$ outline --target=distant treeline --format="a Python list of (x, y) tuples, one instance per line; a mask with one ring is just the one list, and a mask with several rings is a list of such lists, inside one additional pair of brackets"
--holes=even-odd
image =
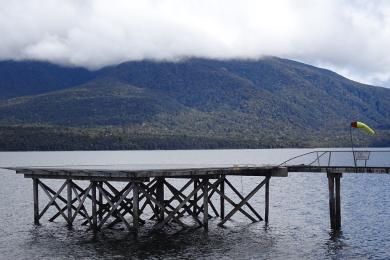
[[(168, 149), (233, 149), (256, 148), (331, 147), (346, 147), (350, 146), (350, 140), (348, 135), (330, 136), (325, 136), (313, 133), (297, 136), (284, 137), (272, 136), (260, 139), (252, 138), (248, 139), (235, 137), (207, 136), (196, 136), (168, 134), (152, 134), (131, 132), (116, 128), (110, 129), (88, 128), (69, 128), (46, 126), (0, 126), (0, 151), (48, 151), (71, 150), (145, 150)], [(360, 138), (355, 141), (355, 145), (360, 146), (390, 147), (390, 134), (387, 132), (376, 138)]]

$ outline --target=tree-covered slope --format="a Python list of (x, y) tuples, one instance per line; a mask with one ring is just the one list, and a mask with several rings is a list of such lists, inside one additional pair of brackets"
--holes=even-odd
[[(49, 126), (52, 131), (61, 132), (60, 127), (71, 127), (72, 139), (80, 128), (85, 135), (76, 135), (78, 140), (92, 140), (91, 136), (103, 138), (102, 129), (108, 129), (123, 142), (119, 147), (133, 148), (126, 144), (129, 135), (136, 136), (140, 142), (136, 147), (151, 148), (158, 138), (157, 148), (248, 147), (328, 146), (345, 145), (348, 141), (347, 132), (350, 121), (359, 119), (380, 130), (379, 138), (364, 141), (364, 145), (386, 145), (390, 126), (390, 90), (361, 84), (347, 79), (333, 72), (289, 60), (270, 57), (256, 61), (246, 60), (228, 60), (224, 61), (201, 59), (190, 59), (177, 62), (155, 62), (151, 61), (129, 62), (105, 68), (93, 73), (90, 80), (78, 86), (35, 95), (18, 97), (0, 102), (0, 125), (9, 132), (10, 126), (16, 133), (19, 126), (31, 127), (38, 133), (43, 126)], [(67, 134), (63, 135), (62, 148), (66, 142)]]
[(0, 100), (3, 99), (27, 95), (32, 95), (59, 90), (84, 83), (94, 78), (97, 72), (91, 72), (83, 68), (71, 68), (63, 67), (45, 62), (31, 61), (0, 61)]

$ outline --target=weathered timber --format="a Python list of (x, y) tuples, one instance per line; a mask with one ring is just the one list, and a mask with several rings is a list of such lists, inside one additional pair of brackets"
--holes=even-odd
[(72, 197), (72, 180), (68, 180), (67, 187), (67, 217), (69, 220), (69, 225), (72, 225), (72, 203), (71, 205)]
[(256, 194), (259, 189), (265, 184), (267, 180), (265, 179), (251, 191), (236, 207), (230, 211), (227, 215), (220, 223), (220, 225), (222, 225), (228, 220), (238, 211), (242, 208), (242, 206), (246, 204), (249, 199), (255, 194)]
[(221, 193), (220, 198), (220, 218), (223, 219), (225, 218), (225, 202), (224, 198), (225, 192), (225, 180), (224, 182), (225, 176), (222, 175), (221, 178), (222, 180), (220, 184), (220, 189)]
[(208, 227), (208, 218), (209, 220), (208, 213), (208, 200), (209, 202), (208, 193), (208, 179), (204, 177), (202, 185), (203, 197), (203, 226), (207, 231)]
[(329, 198), (329, 208), (330, 220), (331, 228), (334, 229), (339, 229), (341, 226), (341, 206), (340, 185), (340, 179), (343, 175), (340, 173), (328, 172), (327, 175), (328, 180)]
[(7, 169), (16, 171), (17, 174), (23, 174), (31, 176), (46, 176), (44, 177), (55, 176), (57, 180), (61, 178), (82, 179), (94, 178), (97, 180), (100, 178), (112, 181), (123, 181), (127, 178), (146, 178), (163, 177), (167, 178), (174, 177), (197, 177), (201, 178), (206, 176), (210, 178), (214, 177), (217, 178), (222, 174), (226, 176), (230, 175), (243, 176), (266, 176), (270, 174), (274, 177), (287, 177), (287, 168), (278, 166), (268, 166), (248, 167), (243, 167), (208, 168), (173, 169), (142, 170), (108, 169), (96, 169), (92, 168), (88, 169), (66, 168), (42, 167), (29, 167), (31, 168), (17, 167), (7, 168)]
[(269, 217), (269, 192), (270, 178), (272, 177), (268, 176), (266, 177), (265, 196), (265, 222), (268, 223)]
[(98, 228), (97, 211), (97, 207), (96, 194), (97, 186), (95, 181), (93, 181), (91, 182), (92, 186), (92, 228), (93, 230), (97, 230)]
[(39, 213), (39, 199), (38, 184), (39, 180), (37, 178), (33, 178), (33, 194), (34, 212), (34, 223), (35, 225), (39, 225), (39, 218), (40, 220)]
[[(153, 215), (151, 219), (156, 218), (155, 228), (159, 229), (173, 222), (177, 223), (183, 227), (188, 227), (180, 219), (185, 216), (190, 216), (201, 226), (208, 229), (208, 220), (213, 217), (221, 217), (223, 222), (227, 221), (235, 212), (239, 211), (254, 222), (263, 219), (248, 201), (263, 185), (257, 186), (247, 197), (243, 197), (233, 185), (228, 181), (227, 176), (253, 176), (264, 177), (268, 176), (281, 177), (287, 176), (287, 168), (275, 166), (249, 167), (244, 167), (206, 168), (176, 169), (142, 170), (112, 169), (83, 169), (46, 167), (14, 168), (18, 174), (24, 174), (24, 178), (33, 178), (34, 218), (34, 223), (38, 224), (40, 219), (46, 212), (50, 206), (54, 206), (58, 211), (50, 218), (51, 222), (59, 216), (64, 218), (68, 225), (72, 225), (78, 216), (83, 219), (82, 225), (88, 224), (92, 230), (101, 230), (103, 226), (112, 227), (116, 224), (121, 222), (130, 230), (138, 231), (139, 225), (146, 222), (140, 217), (145, 214), (145, 207), (150, 206)], [(50, 201), (39, 213), (38, 197), (39, 193), (38, 187), (39, 185)], [(41, 181), (41, 179), (65, 180), (56, 192)], [(242, 201), (236, 203), (228, 196), (225, 190), (225, 182)], [(167, 180), (175, 178), (184, 178), (189, 180), (179, 189)], [(211, 199), (215, 193), (220, 197), (220, 207), (219, 212)], [(233, 205), (234, 209), (225, 217), (225, 201)], [(119, 190), (110, 182), (126, 182), (125, 187)], [(82, 189), (76, 182), (88, 181), (89, 185)], [(243, 209), (244, 204), (256, 217), (256, 219)], [(129, 214), (132, 218), (132, 226), (126, 218)], [(60, 207), (57, 201), (65, 202), (65, 206)], [(165, 195), (164, 187), (171, 192)], [(90, 212), (85, 205), (91, 205)], [(66, 196), (60, 195), (65, 190)], [(107, 222), (111, 216), (113, 221)]]

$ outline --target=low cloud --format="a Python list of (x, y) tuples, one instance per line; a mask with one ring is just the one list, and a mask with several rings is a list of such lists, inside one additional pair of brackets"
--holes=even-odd
[(390, 2), (377, 0), (276, 0), (272, 1), (240, 0), (141, 0), (137, 1), (123, 0), (110, 1), (102, 0), (16, 0), (8, 1), (0, 0), (0, 59), (32, 59), (43, 60), (65, 65), (76, 65), (94, 69), (130, 60), (154, 59), (159, 60), (176, 60), (184, 57), (193, 56), (224, 59), (231, 58), (260, 58), (265, 55), (271, 55), (289, 58), (332, 69), (348, 77), (371, 84), (386, 85), (390, 80), (390, 57), (387, 53), (390, 45)]

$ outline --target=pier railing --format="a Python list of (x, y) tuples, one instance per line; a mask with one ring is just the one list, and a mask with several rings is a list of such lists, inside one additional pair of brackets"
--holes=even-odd
[(284, 167), (293, 166), (323, 167), (390, 167), (390, 150), (356, 150), (352, 151), (342, 150), (316, 150), (290, 158), (279, 165)]

